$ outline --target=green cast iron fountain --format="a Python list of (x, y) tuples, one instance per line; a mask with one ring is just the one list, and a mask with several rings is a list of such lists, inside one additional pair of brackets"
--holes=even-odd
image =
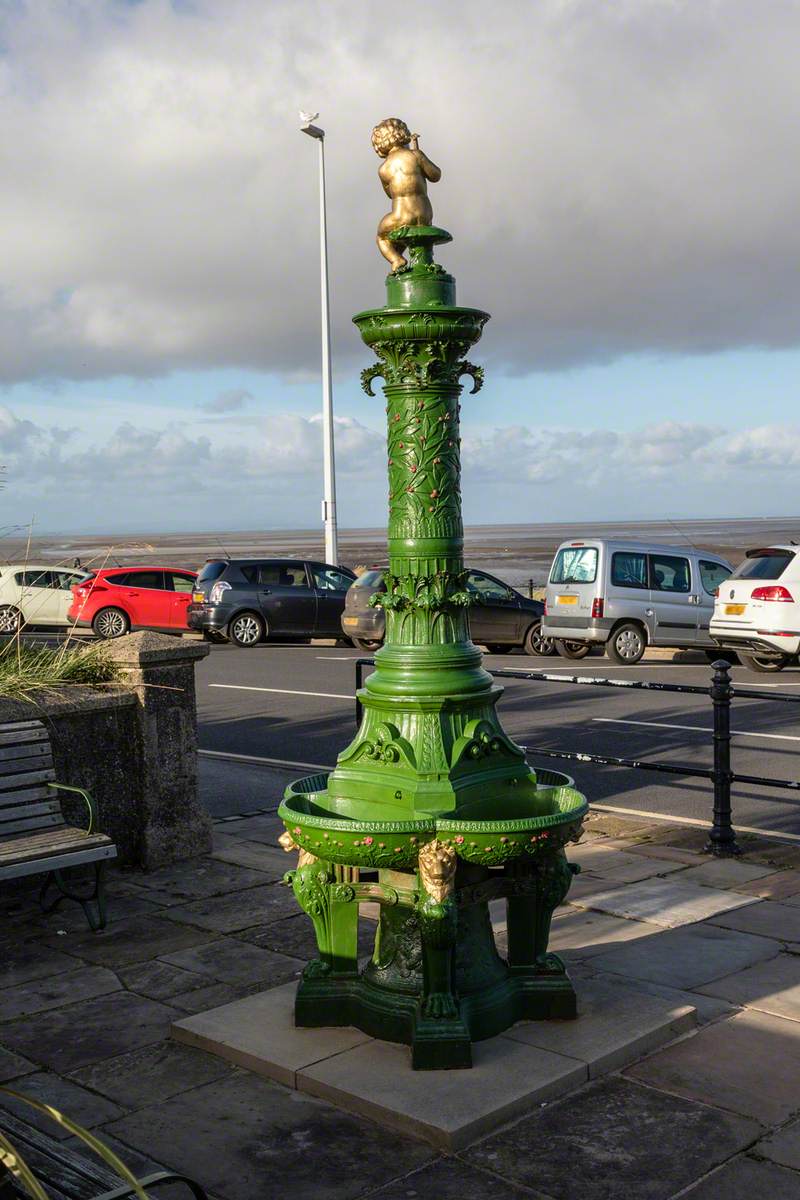
[[(285, 876), (315, 929), (320, 957), (308, 963), (298, 988), (294, 1013), (297, 1026), (355, 1026), (375, 1037), (410, 1044), (415, 1069), (470, 1067), (471, 1041), (493, 1036), (519, 1020), (575, 1017), (575, 994), (560, 958), (547, 952), (552, 912), (565, 898), (573, 875), (563, 847), (579, 836), (588, 805), (563, 774), (531, 770), (521, 749), (503, 731), (495, 711), (502, 689), (494, 685), (469, 637), (469, 607), (475, 598), (465, 587), (460, 489), (459, 402), (461, 377), (471, 376), (475, 393), (484, 374), (463, 357), (480, 336), (489, 314), (456, 305), (454, 278), (433, 260), (433, 248), (452, 239), (433, 224), (425, 182), (441, 175), (403, 123), (391, 117), (375, 129), (373, 143), (383, 159), (380, 176), (394, 207), (378, 228), (378, 245), (394, 269), (387, 279), (387, 305), (354, 317), (363, 339), (381, 360), (361, 374), (368, 395), (375, 377), (383, 377), (388, 423), (389, 524), (386, 592), (372, 598), (386, 609), (386, 640), (360, 696), (364, 714), (359, 730), (331, 773), (311, 776), (289, 786), (279, 813), (286, 826), (283, 847), (299, 852), (298, 867)], [(360, 971), (357, 950), (359, 902), (374, 901), (381, 906), (373, 956)], [(487, 907), (494, 898), (506, 899), (507, 956), (498, 955)]]

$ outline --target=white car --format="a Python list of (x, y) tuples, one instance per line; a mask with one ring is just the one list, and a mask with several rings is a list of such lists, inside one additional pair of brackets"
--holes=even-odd
[(69, 626), (68, 611), (73, 602), (71, 587), (89, 577), (89, 572), (79, 569), (32, 563), (0, 565), (0, 634), (14, 634), (25, 625), (58, 626)]
[(747, 551), (745, 559), (718, 589), (709, 631), (716, 644), (727, 650), (736, 650), (743, 664), (757, 671), (778, 671), (794, 661), (800, 650), (800, 546), (778, 545)]

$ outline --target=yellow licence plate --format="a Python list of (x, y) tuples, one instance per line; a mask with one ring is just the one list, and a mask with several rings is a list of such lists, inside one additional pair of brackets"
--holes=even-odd
[(349, 626), (358, 625), (358, 617), (348, 617), (346, 616), (342, 618), (342, 624)]
[(560, 595), (556, 598), (559, 605), (577, 605), (579, 597), (571, 595)]
[(192, 595), (192, 602), (197, 603), (203, 603), (205, 598), (203, 592), (194, 592)]
[(725, 611), (726, 615), (734, 615), (738, 616), (743, 614), (746, 608), (746, 604), (727, 604), (725, 607)]

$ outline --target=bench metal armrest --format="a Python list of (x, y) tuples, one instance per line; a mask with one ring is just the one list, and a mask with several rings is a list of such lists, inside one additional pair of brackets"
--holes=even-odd
[(82, 788), (72, 785), (66, 785), (59, 783), (48, 782), (47, 786), (54, 789), (75, 793), (79, 795), (84, 799), (89, 811), (89, 823), (88, 827), (85, 831), (87, 836), (93, 833), (97, 827), (99, 821), (96, 803), (88, 791)]

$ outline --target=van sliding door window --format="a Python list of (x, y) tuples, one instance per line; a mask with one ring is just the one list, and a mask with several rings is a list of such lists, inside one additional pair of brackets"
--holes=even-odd
[(611, 582), (613, 586), (643, 589), (649, 589), (647, 562), (647, 557), (644, 553), (632, 552), (616, 552), (612, 555), (611, 572)]
[(651, 573), (651, 588), (657, 591), (686, 593), (690, 592), (690, 575), (688, 559), (682, 557), (663, 555), (650, 555)]

